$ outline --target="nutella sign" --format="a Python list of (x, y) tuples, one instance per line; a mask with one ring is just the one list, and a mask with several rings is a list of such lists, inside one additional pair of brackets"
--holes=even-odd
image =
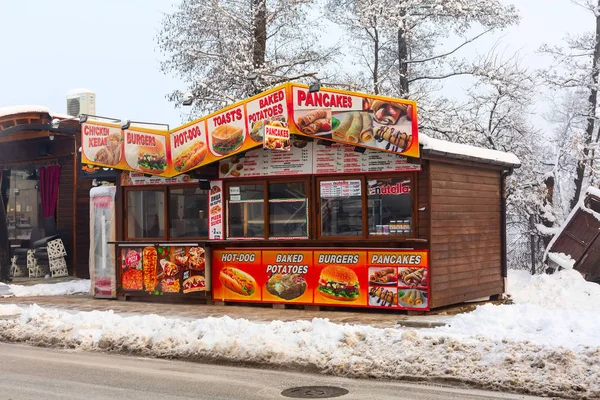
[(397, 181), (390, 179), (383, 180), (372, 180), (368, 181), (368, 195), (402, 195), (411, 193), (410, 180)]

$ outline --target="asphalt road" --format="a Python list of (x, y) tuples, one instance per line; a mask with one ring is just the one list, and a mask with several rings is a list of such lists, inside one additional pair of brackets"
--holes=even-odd
[(200, 364), (177, 361), (130, 357), (106, 354), (63, 351), (19, 345), (0, 343), (0, 400), (36, 399), (84, 399), (88, 400), (105, 399), (162, 399), (286, 399), (279, 393), (288, 388), (310, 385), (343, 387), (350, 392), (338, 399), (405, 399), (436, 400), (459, 399), (463, 400), (506, 399), (532, 399), (532, 397), (436, 386), (347, 379), (311, 374)]

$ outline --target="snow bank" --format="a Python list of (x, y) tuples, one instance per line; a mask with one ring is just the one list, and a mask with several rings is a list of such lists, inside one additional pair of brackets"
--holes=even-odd
[(546, 274), (530, 275), (528, 271), (518, 270), (508, 270), (507, 293), (511, 295), (515, 304), (534, 304), (549, 310), (561, 309), (579, 311), (594, 311), (598, 313), (600, 319), (600, 285), (586, 281), (579, 272), (572, 270), (562, 270), (551, 275)]
[(1, 286), (8, 286), (9, 296), (22, 297), (49, 296), (54, 296), (78, 294), (85, 294), (90, 292), (90, 280), (74, 280), (69, 282), (63, 282), (44, 284), (39, 284), (30, 286), (26, 286), (13, 284), (8, 285), (0, 283)]
[[(594, 397), (599, 395), (600, 351), (597, 347), (557, 348), (530, 342), (499, 340), (481, 335), (477, 326), (468, 326), (467, 321), (442, 330), (382, 329), (365, 326), (338, 325), (322, 319), (307, 321), (261, 323), (227, 317), (192, 320), (171, 319), (154, 315), (134, 316), (121, 316), (112, 312), (86, 312), (72, 313), (45, 309), (35, 306), (20, 307), (20, 316), (0, 320), (0, 340), (22, 342), (43, 346), (74, 348), (91, 351), (108, 351), (145, 356), (177, 358), (207, 361), (224, 360), (266, 365), (276, 368), (301, 367), (312, 371), (359, 378), (408, 379), (430, 379), (436, 381), (466, 382), (487, 388), (505, 391), (518, 391), (551, 396), (583, 396)], [(0, 305), (0, 315), (14, 312), (14, 306)]]
[(518, 157), (513, 154), (500, 151), (477, 147), (469, 145), (456, 143), (444, 140), (432, 138), (423, 133), (419, 133), (419, 143), (423, 146), (423, 150), (429, 150), (475, 158), (508, 164), (512, 164), (514, 166), (519, 166), (521, 163)]
[(547, 253), (548, 260), (549, 259), (561, 267), (565, 269), (573, 269), (575, 264), (575, 260), (573, 259), (568, 255), (564, 253), (560, 252), (561, 253), (554, 252), (551, 252)]

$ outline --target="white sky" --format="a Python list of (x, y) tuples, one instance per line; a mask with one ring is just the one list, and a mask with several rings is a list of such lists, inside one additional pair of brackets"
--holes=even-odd
[[(0, 13), (2, 20), (0, 27), (1, 56), (0, 61), (0, 107), (24, 104), (37, 104), (46, 106), (57, 112), (66, 112), (66, 94), (69, 89), (80, 87), (90, 88), (97, 93), (97, 114), (126, 119), (167, 123), (176, 126), (181, 122), (180, 114), (164, 96), (173, 89), (184, 89), (176, 80), (161, 73), (159, 69), (159, 61), (163, 56), (157, 49), (155, 37), (160, 27), (163, 12), (168, 12), (177, 0), (51, 0), (0, 0)], [(502, 36), (501, 45), (509, 52), (519, 50), (527, 64), (533, 69), (544, 65), (544, 60), (533, 53), (543, 43), (558, 43), (566, 33), (593, 29), (593, 18), (568, 0), (501, 0), (518, 5), (522, 16), (521, 25), (481, 41), (468, 51), (483, 53)]]

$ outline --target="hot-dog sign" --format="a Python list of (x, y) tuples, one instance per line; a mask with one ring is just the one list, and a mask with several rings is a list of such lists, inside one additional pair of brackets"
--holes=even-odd
[(312, 274), (313, 264), (313, 255), (312, 251), (298, 249), (296, 250), (266, 250), (262, 252), (262, 273), (265, 278), (265, 283), (262, 287), (262, 300), (272, 302), (283, 302), (311, 304), (313, 301), (313, 278)]
[(90, 123), (83, 123), (81, 126), (82, 142), (82, 164), (90, 164), (102, 166), (115, 167), (121, 163), (123, 152), (123, 134), (120, 127), (116, 126)]
[(172, 156), (172, 167), (177, 174), (186, 172), (202, 165), (208, 152), (208, 146), (206, 138), (205, 125), (204, 121), (201, 121), (174, 131), (170, 133), (170, 140)]
[(413, 157), (419, 157), (419, 150), (416, 117), (416, 104), (412, 101), (365, 95), (361, 94), (330, 89), (322, 89), (318, 92), (310, 93), (307, 88), (292, 84), (292, 115), (290, 119), (295, 131), (300, 134), (352, 145), (386, 151)]
[(262, 262), (262, 254), (260, 250), (216, 250), (212, 252), (212, 269), (213, 299), (223, 301), (256, 301), (260, 302), (262, 299), (261, 285), (264, 283), (264, 279), (260, 273)]

